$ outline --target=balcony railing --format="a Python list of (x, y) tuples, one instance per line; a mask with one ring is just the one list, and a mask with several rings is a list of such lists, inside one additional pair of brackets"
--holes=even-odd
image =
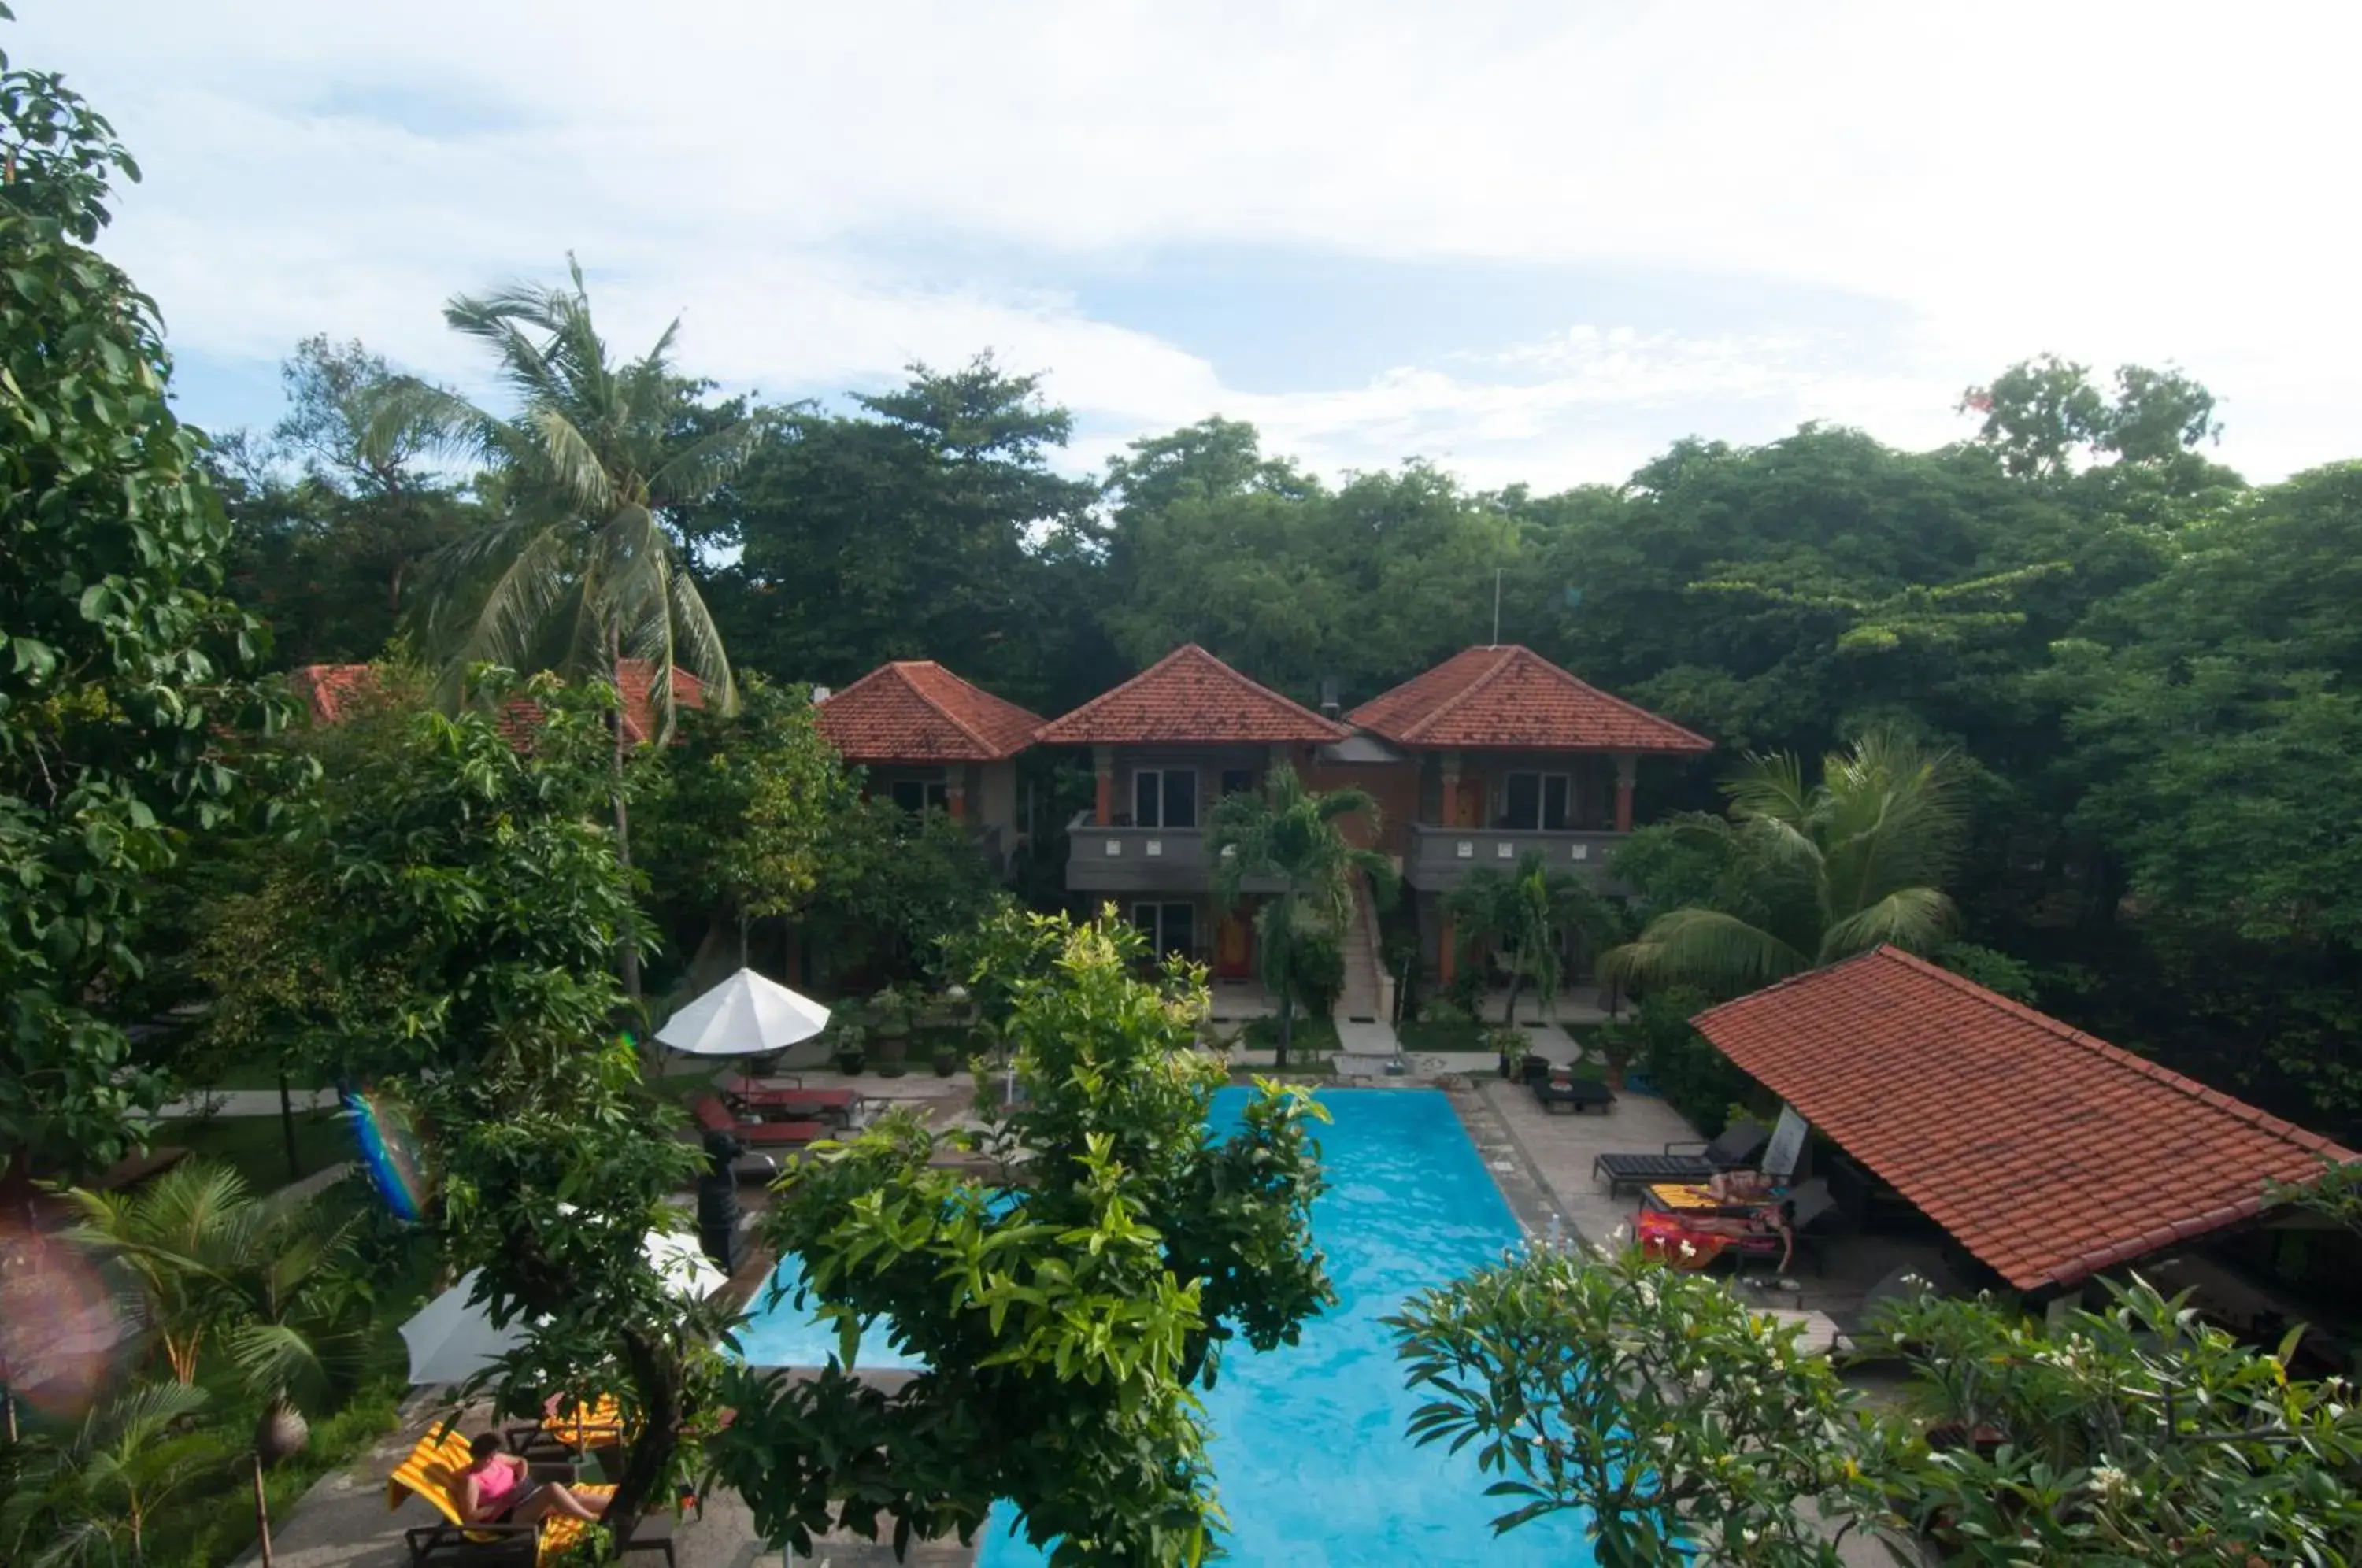
[(1510, 873), (1526, 855), (1539, 853), (1551, 869), (1583, 877), (1601, 891), (1618, 891), (1607, 869), (1608, 857), (1628, 835), (1610, 831), (1555, 831), (1479, 828), (1453, 828), (1414, 823), (1409, 829), (1409, 849), (1405, 867), (1406, 880), (1416, 889), (1440, 891), (1457, 888), (1478, 867)]
[[(1066, 888), (1076, 891), (1115, 891), (1195, 892), (1211, 889), (1212, 863), (1204, 829), (1096, 825), (1091, 812), (1083, 812), (1070, 823)], [(1247, 891), (1277, 891), (1278, 882), (1250, 878), (1242, 884)]]

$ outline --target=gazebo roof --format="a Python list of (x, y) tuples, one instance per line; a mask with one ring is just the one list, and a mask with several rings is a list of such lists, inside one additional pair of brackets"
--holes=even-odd
[(2020, 1289), (2069, 1286), (2132, 1260), (2256, 1217), (2267, 1209), (2266, 1183), (2316, 1180), (2325, 1162), (2353, 1162), (2355, 1153), (1889, 945), (1705, 1011), (1693, 1021), (1714, 1044)]

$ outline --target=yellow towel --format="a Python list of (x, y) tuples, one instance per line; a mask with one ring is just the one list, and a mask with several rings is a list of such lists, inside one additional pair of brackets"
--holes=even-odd
[(567, 1446), (579, 1451), (619, 1443), (624, 1434), (623, 1416), (618, 1402), (613, 1395), (603, 1395), (589, 1408), (579, 1403), (542, 1419), (540, 1430)]

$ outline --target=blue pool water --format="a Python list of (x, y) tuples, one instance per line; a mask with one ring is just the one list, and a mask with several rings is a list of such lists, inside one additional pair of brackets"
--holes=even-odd
[[(741, 1354), (750, 1365), (776, 1367), (821, 1367), (835, 1354), (840, 1345), (835, 1331), (814, 1320), (809, 1310), (798, 1311), (792, 1293), (804, 1282), (800, 1260), (789, 1254), (778, 1264), (772, 1282), (788, 1291), (772, 1305), (765, 1306), (767, 1297), (759, 1294), (754, 1301), (755, 1314), (738, 1331)], [(893, 1346), (883, 1325), (874, 1325), (864, 1332), (855, 1363), (864, 1368), (918, 1370), (924, 1363)]]
[[(1410, 1295), (1496, 1258), (1521, 1234), (1497, 1187), (1444, 1096), (1433, 1090), (1366, 1090), (1323, 1095), (1333, 1122), (1319, 1132), (1330, 1188), (1315, 1207), (1314, 1228), (1341, 1298), (1337, 1308), (1307, 1324), (1300, 1344), (1258, 1355), (1235, 1343), (1225, 1357), (1216, 1389), (1204, 1396), (1219, 1494), (1231, 1523), (1228, 1560), (1241, 1568), (1335, 1568), (1368, 1564), (1418, 1564), (1425, 1568), (1570, 1568), (1594, 1561), (1573, 1515), (1542, 1519), (1495, 1540), (1486, 1522), (1514, 1501), (1487, 1498), (1471, 1450), (1455, 1456), (1411, 1446), (1403, 1430), (1418, 1399), (1404, 1387), (1391, 1337), (1379, 1321)], [(999, 1508), (983, 1543), (979, 1568), (1021, 1568), (1046, 1559), (1008, 1530), (1012, 1511)], [(1233, 1124), (1248, 1090), (1234, 1088), (1217, 1095), (1216, 1127)]]

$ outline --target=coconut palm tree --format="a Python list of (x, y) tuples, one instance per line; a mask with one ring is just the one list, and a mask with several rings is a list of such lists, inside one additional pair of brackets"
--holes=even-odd
[(76, 1188), (63, 1195), (79, 1218), (68, 1239), (94, 1248), (131, 1275), (138, 1286), (157, 1342), (174, 1382), (193, 1385), (204, 1342), (223, 1321), (217, 1271), (235, 1266), (251, 1237), (253, 1198), (243, 1177), (233, 1166), (192, 1160), (165, 1172), (133, 1193), (100, 1193)]
[(1217, 805), (1210, 818), (1209, 845), (1216, 859), (1212, 890), (1224, 909), (1235, 908), (1250, 880), (1278, 884), (1254, 917), (1262, 979), (1279, 999), (1276, 1063), (1283, 1069), (1287, 1064), (1300, 957), (1308, 943), (1341, 942), (1351, 922), (1354, 876), (1367, 875), (1379, 897), (1392, 899), (1396, 875), (1387, 857), (1353, 845), (1340, 827), (1340, 818), (1360, 812), (1375, 824), (1377, 803), (1365, 791), (1348, 788), (1319, 794), (1306, 790), (1292, 768), (1283, 763), (1271, 770), (1264, 791), (1231, 795)]
[[(515, 412), (504, 416), (415, 378), (397, 378), (377, 393), (368, 426), (371, 444), (420, 440), (482, 465), (499, 505), (491, 525), (436, 553), (426, 569), (428, 642), (448, 658), (442, 690), (457, 701), (468, 666), (480, 661), (610, 681), (621, 691), (624, 660), (646, 659), (663, 738), (676, 714), (676, 671), (690, 670), (722, 711), (735, 708), (734, 686), (722, 638), (658, 512), (705, 499), (742, 469), (770, 428), (764, 417), (742, 418), (694, 439), (682, 439), (688, 386), (670, 363), (677, 319), (642, 358), (618, 364), (596, 329), (580, 266), (568, 256), (570, 289), (513, 285), (483, 296), (455, 296), (445, 308), (448, 325), (491, 349)], [(620, 779), (627, 742), (617, 723), (614, 807), (619, 854), (629, 865), (629, 820)], [(637, 947), (627, 938), (621, 956), (626, 990), (639, 1000)]]
[(1520, 992), (1530, 981), (1540, 1007), (1546, 1010), (1557, 996), (1562, 975), (1560, 950), (1566, 934), (1580, 931), (1596, 942), (1611, 940), (1621, 931), (1617, 910), (1576, 877), (1551, 869), (1540, 851), (1526, 853), (1510, 875), (1481, 867), (1446, 898), (1445, 906), (1464, 942), (1500, 949), (1507, 953), (1510, 985), (1501, 1022), (1510, 1028)]
[(1702, 853), (1716, 871), (1714, 892), (1699, 902), (1656, 915), (1633, 942), (1609, 951), (1600, 965), (1603, 979), (1644, 985), (1688, 984), (1717, 996), (1737, 995), (1886, 944), (1925, 953), (1940, 944), (1951, 929), (1955, 907), (1940, 888), (1964, 846), (1965, 808), (1957, 758), (1884, 730), (1874, 730), (1824, 758), (1822, 781), (1808, 787), (1794, 756), (1754, 756), (1723, 787), (1731, 802), (1727, 817), (1697, 812), (1676, 820), (1670, 829), (1682, 843)]

